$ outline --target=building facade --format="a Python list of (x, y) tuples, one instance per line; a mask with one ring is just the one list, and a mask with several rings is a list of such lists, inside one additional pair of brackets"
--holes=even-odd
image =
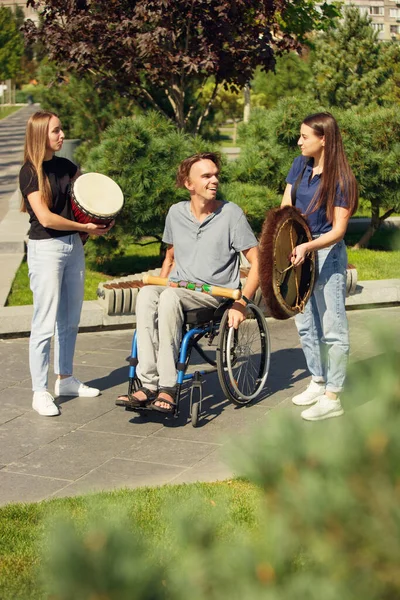
[(26, 6), (26, 0), (0, 0), (0, 5), (10, 8), (14, 10), (17, 7), (21, 8), (24, 12), (26, 19), (30, 19), (34, 21), (38, 21), (38, 15), (37, 11), (30, 7), (28, 9)]
[(359, 9), (361, 14), (370, 16), (372, 20), (372, 26), (378, 33), (378, 39), (388, 41), (392, 40), (396, 41), (400, 41), (400, 0), (346, 0), (345, 5), (354, 5)]

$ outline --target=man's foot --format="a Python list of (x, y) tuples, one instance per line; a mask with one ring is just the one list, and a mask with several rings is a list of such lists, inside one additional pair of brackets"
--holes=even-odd
[(55, 396), (68, 396), (91, 397), (97, 397), (100, 393), (99, 389), (90, 387), (81, 382), (73, 376), (61, 379), (57, 379), (55, 385)]
[(145, 407), (155, 399), (157, 395), (157, 391), (148, 389), (144, 387), (140, 387), (137, 391), (132, 394), (122, 395), (118, 396), (116, 403), (124, 405), (129, 408), (135, 408)]
[(322, 420), (343, 415), (344, 411), (339, 398), (333, 399), (329, 398), (324, 394), (319, 397), (314, 405), (301, 413), (301, 417), (306, 420), (311, 421), (315, 421)]
[(316, 402), (319, 397), (324, 394), (325, 390), (325, 383), (318, 383), (312, 380), (308, 386), (305, 391), (293, 397), (292, 400), (293, 404), (300, 406), (305, 406), (310, 405)]
[(168, 414), (168, 413), (173, 414), (175, 411), (176, 406), (175, 399), (175, 389), (161, 388), (155, 400), (151, 404), (152, 409), (156, 411)]
[(32, 404), (32, 408), (37, 411), (39, 415), (44, 416), (58, 416), (60, 413), (59, 409), (55, 403), (53, 396), (49, 392), (45, 391), (38, 392), (34, 392)]

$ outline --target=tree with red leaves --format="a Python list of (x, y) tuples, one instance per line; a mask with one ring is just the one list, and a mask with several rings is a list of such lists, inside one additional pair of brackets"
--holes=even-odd
[[(27, 5), (38, 10), (40, 18), (38, 27), (31, 21), (26, 22), (25, 31), (28, 42), (40, 40), (45, 45), (50, 59), (56, 62), (60, 69), (93, 74), (100, 85), (111, 87), (119, 93), (133, 97), (144, 106), (152, 106), (175, 121), (177, 128), (197, 132), (210, 108), (220, 85), (238, 89), (250, 81), (257, 65), (266, 71), (274, 69), (276, 54), (299, 48), (309, 31), (326, 28), (338, 13), (333, 5), (325, 3), (317, 10), (314, 0), (67, 0), (28, 0)], [(199, 103), (205, 82), (213, 75), (214, 89), (208, 103)]]

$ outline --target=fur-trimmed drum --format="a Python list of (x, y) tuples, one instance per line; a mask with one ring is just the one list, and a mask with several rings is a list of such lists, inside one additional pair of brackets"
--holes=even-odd
[(281, 208), (271, 209), (267, 214), (262, 230), (260, 246), (260, 286), (269, 314), (275, 318), (281, 320), (289, 318), (304, 310), (305, 305), (312, 293), (315, 279), (315, 252), (309, 252), (303, 264), (294, 267), (289, 258), (294, 247), (301, 244), (313, 240), (307, 223), (299, 210), (292, 206), (285, 206)]

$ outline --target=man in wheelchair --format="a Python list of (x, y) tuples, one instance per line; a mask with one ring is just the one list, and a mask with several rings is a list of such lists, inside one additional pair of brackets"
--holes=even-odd
[[(179, 166), (177, 176), (177, 186), (188, 189), (191, 198), (171, 206), (167, 216), (162, 240), (167, 246), (166, 256), (163, 262), (160, 277), (204, 283), (227, 288), (238, 288), (240, 284), (240, 252), (242, 252), (251, 265), (241, 299), (234, 302), (229, 310), (229, 326), (236, 328), (245, 318), (246, 306), (258, 288), (258, 243), (241, 208), (235, 204), (217, 199), (218, 179), (220, 168), (219, 155), (212, 153), (201, 153), (187, 158)], [(120, 396), (117, 402), (124, 400), (132, 407), (144, 408), (148, 406), (157, 411), (165, 413), (174, 413), (175, 406), (177, 372), (176, 367), (181, 342), (185, 311), (203, 307), (217, 308), (223, 300), (204, 293), (179, 288), (150, 285), (143, 287), (138, 295), (136, 306), (137, 360), (137, 375), (143, 386), (128, 396)]]

